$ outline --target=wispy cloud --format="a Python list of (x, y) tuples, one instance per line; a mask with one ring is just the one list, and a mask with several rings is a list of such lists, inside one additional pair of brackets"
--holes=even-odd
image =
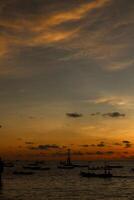
[[(132, 108), (134, 104), (134, 100), (133, 97), (129, 96), (124, 96), (126, 95), (122, 96), (105, 94), (103, 95), (99, 95), (88, 100), (85, 101), (91, 103), (92, 103), (96, 105), (107, 105), (117, 108), (121, 109), (126, 108)], [(93, 113), (91, 114), (92, 116), (96, 115), (100, 115), (102, 113), (98, 112), (97, 113)]]
[[(29, 2), (29, 3), (14, 0), (15, 1), (10, 2), (7, 0), (5, 2), (1, 2), (0, 19), (1, 32), (0, 37), (1, 46), (0, 49), (0, 57), (8, 56), (14, 54), (21, 51), (21, 48), (36, 47), (40, 46), (43, 47), (51, 45), (57, 47), (58, 44), (62, 49), (63, 42), (67, 42), (69, 45), (74, 36), (76, 39), (81, 30), (81, 26), (77, 24), (71, 25), (74, 22), (76, 22), (86, 18), (87, 15), (94, 10), (102, 8), (106, 4), (111, 0), (95, 0), (87, 2), (87, 1), (80, 2), (73, 6), (73, 4), (64, 2), (52, 2), (52, 6), (50, 2), (46, 3), (40, 0), (35, 6), (31, 0)], [(8, 70), (7, 76), (9, 74), (18, 73), (14, 70)], [(33, 7), (30, 7), (32, 3)], [(48, 4), (48, 9), (46, 8)], [(36, 8), (35, 10), (34, 5)]]

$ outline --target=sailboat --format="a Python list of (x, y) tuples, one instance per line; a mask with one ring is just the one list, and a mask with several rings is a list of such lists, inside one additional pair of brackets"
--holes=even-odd
[(72, 164), (71, 159), (71, 151), (72, 150), (68, 149), (67, 154), (67, 160), (65, 161), (60, 162), (60, 163), (57, 167), (57, 168), (62, 169), (71, 169), (75, 168), (75, 165)]

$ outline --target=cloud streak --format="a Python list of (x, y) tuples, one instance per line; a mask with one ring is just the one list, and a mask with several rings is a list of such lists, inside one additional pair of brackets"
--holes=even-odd
[(78, 113), (74, 112), (76, 113), (66, 113), (66, 116), (73, 118), (79, 118), (83, 116), (82, 114)]

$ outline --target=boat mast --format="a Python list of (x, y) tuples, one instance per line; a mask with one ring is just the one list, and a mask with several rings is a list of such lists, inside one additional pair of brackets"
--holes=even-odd
[(70, 149), (68, 149), (67, 156), (67, 164), (70, 165), (71, 165), (71, 158)]

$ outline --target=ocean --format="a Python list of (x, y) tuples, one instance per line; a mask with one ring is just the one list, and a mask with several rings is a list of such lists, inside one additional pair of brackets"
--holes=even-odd
[[(32, 175), (21, 175), (21, 176), (13, 174), (12, 172), (17, 169), (23, 164), (21, 162), (17, 164), (12, 168), (7, 167), (4, 172), (3, 177), (2, 183), (0, 189), (0, 200), (134, 200), (134, 172), (131, 171), (131, 168), (134, 167), (134, 161), (116, 161), (116, 163), (112, 162), (112, 164), (120, 164), (124, 166), (122, 169), (114, 169), (112, 174), (119, 175), (125, 175), (130, 177), (120, 178), (106, 178), (108, 179), (100, 178), (85, 178), (80, 176), (80, 170), (84, 171), (88, 170), (86, 169), (75, 168), (70, 170), (58, 169), (56, 161), (48, 164), (52, 168), (47, 171), (37, 171)], [(97, 165), (102, 165), (99, 161), (94, 164)]]

